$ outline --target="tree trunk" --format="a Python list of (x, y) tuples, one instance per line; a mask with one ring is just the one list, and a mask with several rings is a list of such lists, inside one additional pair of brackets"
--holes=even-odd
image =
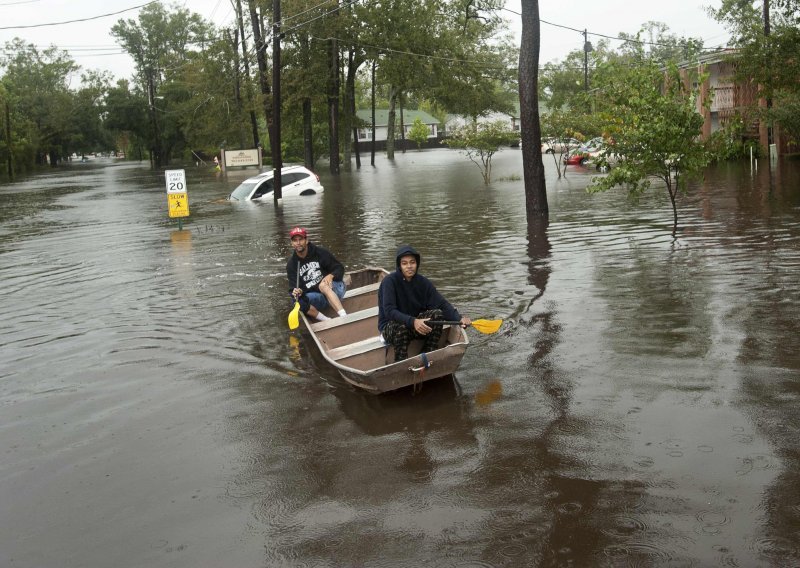
[(339, 155), (338, 119), (339, 115), (339, 54), (337, 39), (333, 38), (329, 40), (329, 69), (328, 92), (328, 114), (329, 136), (330, 172), (335, 175), (338, 175), (340, 170)]
[(154, 79), (152, 70), (148, 70), (146, 79), (147, 83), (149, 106), (152, 134), (151, 147), (151, 166), (154, 170), (160, 168), (162, 164), (162, 153), (160, 132), (155, 107), (155, 90)]
[(241, 92), (241, 78), (239, 56), (238, 48), (239, 42), (239, 33), (238, 29), (231, 30), (225, 29), (224, 34), (226, 39), (231, 46), (233, 55), (233, 69), (234, 81), (233, 87), (234, 101), (236, 106), (239, 137), (239, 147), (242, 149), (246, 148), (244, 124), (241, 120), (243, 113), (243, 106)]
[(522, 0), (521, 5), (522, 34), (521, 39), (519, 65), (519, 82), (520, 116), (526, 211), (528, 219), (536, 216), (548, 218), (549, 212), (541, 150), (541, 132), (538, 107), (538, 67), (540, 47), (540, 28), (538, 0)]
[(260, 144), (260, 137), (259, 137), (257, 120), (255, 112), (252, 108), (253, 97), (250, 79), (250, 75), (248, 54), (245, 31), (244, 28), (242, 11), (241, 0), (237, 0), (236, 6), (238, 23), (241, 40), (243, 70), (244, 68), (244, 76), (248, 79), (245, 81), (247, 98), (250, 108), (249, 112), (254, 148), (258, 148)]
[(310, 169), (314, 168), (313, 142), (312, 109), (311, 99), (308, 96), (303, 99), (303, 126), (304, 148), (304, 162), (306, 167)]
[(375, 82), (376, 61), (374, 59), (372, 63), (371, 84), (371, 165), (375, 166), (376, 142), (375, 121), (376, 105)]
[(401, 152), (405, 153), (406, 149), (405, 130), (405, 125), (403, 103), (402, 94), (399, 98), (400, 104), (400, 136), (402, 144), (401, 145)]
[(248, 0), (248, 6), (250, 15), (257, 61), (258, 67), (259, 82), (267, 127), (270, 137), (270, 156), (275, 156), (274, 137), (272, 134), (273, 124), (271, 94), (270, 84), (268, 80), (265, 50), (265, 45), (259, 17), (256, 8), (255, 0)]
[(14, 181), (13, 156), (12, 148), (11, 129), (10, 106), (7, 100), (5, 106), (5, 136), (7, 147), (7, 173), (9, 181)]
[(394, 158), (395, 121), (396, 117), (396, 105), (399, 91), (393, 86), (390, 87), (389, 108), (387, 122), (387, 132), (386, 147), (387, 159), (393, 160)]
[(348, 57), (347, 72), (345, 80), (344, 100), (345, 104), (343, 133), (344, 137), (343, 151), (344, 157), (344, 167), (345, 171), (351, 171), (352, 167), (351, 163), (352, 151), (352, 129), (354, 121), (353, 110), (354, 106), (353, 101), (355, 94), (355, 73), (354, 50), (351, 46), (348, 50)]

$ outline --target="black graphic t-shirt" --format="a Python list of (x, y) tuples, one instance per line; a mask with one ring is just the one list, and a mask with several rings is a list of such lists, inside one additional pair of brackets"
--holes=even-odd
[(293, 290), (298, 281), (297, 277), (299, 272), (299, 287), (305, 292), (319, 292), (318, 285), (327, 274), (333, 274), (334, 280), (341, 281), (344, 275), (344, 266), (327, 249), (315, 245), (309, 241), (307, 247), (307, 253), (305, 258), (301, 259), (294, 252), (287, 263), (287, 276), (289, 284), (289, 293)]

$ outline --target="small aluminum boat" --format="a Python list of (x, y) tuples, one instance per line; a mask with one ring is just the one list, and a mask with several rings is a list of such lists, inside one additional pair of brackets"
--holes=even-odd
[(301, 313), (301, 318), (326, 361), (333, 365), (348, 383), (374, 394), (378, 394), (418, 384), (430, 380), (451, 375), (457, 370), (466, 351), (469, 341), (464, 328), (456, 325), (445, 326), (438, 349), (421, 354), (422, 340), (414, 340), (409, 347), (409, 358), (395, 363), (393, 347), (384, 344), (378, 331), (378, 290), (381, 280), (389, 274), (385, 269), (370, 267), (346, 274), (347, 291), (342, 303), (348, 315), (342, 317), (337, 316), (330, 308), (325, 312), (331, 319), (322, 322), (310, 319)]

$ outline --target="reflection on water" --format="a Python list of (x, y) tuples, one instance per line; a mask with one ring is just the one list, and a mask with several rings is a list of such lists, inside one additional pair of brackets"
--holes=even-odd
[[(791, 161), (751, 172), (747, 165), (717, 165), (680, 201), (680, 231), (673, 239), (668, 196), (657, 189), (635, 204), (621, 191), (589, 196), (583, 188), (595, 172), (571, 167), (566, 179), (548, 178), (549, 223), (525, 220), (518, 149), (496, 154), (493, 185), (484, 187), (478, 170), (454, 151), (413, 152), (326, 180), (324, 195), (273, 203), (229, 203), (224, 198), (250, 171), (219, 176), (200, 168), (186, 169), (193, 212), (181, 232), (167, 214), (162, 177), (136, 165), (93, 164), (58, 170), (0, 188), (0, 277), (3, 299), (0, 329), (1, 565), (280, 566), (354, 565), (515, 566), (669, 565), (782, 566), (799, 564), (798, 431), (800, 301), (800, 167)], [(505, 319), (496, 335), (471, 334), (471, 345), (457, 376), (384, 396), (365, 395), (344, 383), (318, 353), (310, 338), (286, 327), (288, 230), (298, 223), (352, 269), (370, 265), (391, 268), (396, 244), (410, 241), (422, 254), (421, 269), (462, 312), (474, 318)]]

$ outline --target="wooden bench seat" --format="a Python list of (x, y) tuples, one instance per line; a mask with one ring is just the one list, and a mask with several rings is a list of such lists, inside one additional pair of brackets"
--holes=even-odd
[(342, 346), (328, 351), (327, 356), (334, 360), (338, 360), (357, 355), (371, 351), (376, 349), (385, 347), (380, 335), (378, 335), (358, 342)]
[(328, 320), (312, 323), (310, 328), (317, 333), (329, 329), (377, 316), (379, 307), (375, 306), (370, 308), (347, 314), (346, 316), (340, 317), (335, 317)]
[(378, 290), (380, 283), (376, 283), (356, 288), (348, 289), (345, 293), (344, 298), (348, 298), (352, 297), (366, 294), (374, 292)]

